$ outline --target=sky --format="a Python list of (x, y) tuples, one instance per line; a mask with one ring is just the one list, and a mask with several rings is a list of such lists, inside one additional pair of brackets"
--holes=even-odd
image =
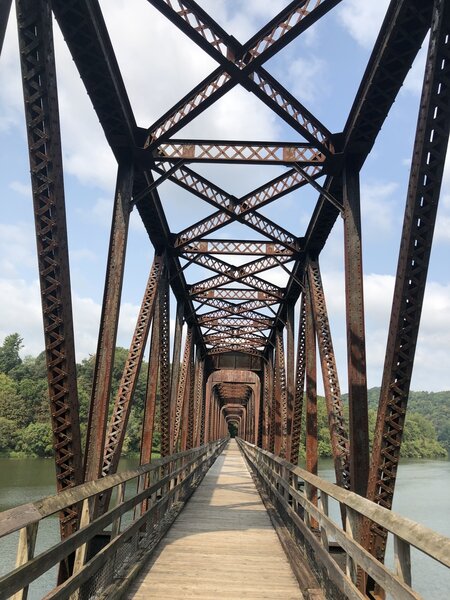
[[(56, 23), (54, 29), (60, 109), (76, 347), (78, 361), (95, 352), (97, 339), (117, 165)], [(412, 149), (425, 57), (425, 47), (418, 56), (383, 127), (376, 144), (361, 173), (361, 199), (367, 342), (368, 386), (380, 386)], [(13, 8), (0, 61), (0, 134), (3, 148), (0, 175), (3, 209), (0, 215), (0, 341), (17, 330), (25, 340), (22, 355), (35, 355), (44, 349), (28, 160), (15, 19)], [(388, 4), (387, 0), (343, 0), (336, 8), (265, 64), (265, 68), (305, 105), (332, 133), (342, 130)], [(148, 127), (218, 65), (145, 0), (100, 0), (101, 5), (138, 125)], [(450, 389), (447, 349), (450, 345), (450, 277), (447, 258), (450, 241), (450, 163), (445, 171), (411, 389), (433, 391)], [(252, 94), (238, 86), (174, 136), (215, 139), (304, 141)], [(129, 346), (154, 251), (135, 209), (131, 218), (118, 338), (118, 345)], [(342, 391), (346, 390), (346, 352), (343, 243), (342, 220), (338, 219), (320, 260)], [(242, 44), (287, 4), (285, 0), (203, 0), (198, 3)], [(231, 193), (242, 195), (283, 172), (286, 168), (265, 166), (230, 167), (226, 165), (193, 165), (195, 169)], [(318, 193), (303, 188), (260, 210), (299, 237), (305, 233)], [(177, 232), (215, 210), (168, 181), (159, 188), (171, 231)], [(252, 231), (236, 224), (229, 237), (255, 238)], [(189, 283), (211, 274), (195, 267), (185, 272)], [(279, 285), (285, 285), (285, 275), (276, 271), (266, 277)]]

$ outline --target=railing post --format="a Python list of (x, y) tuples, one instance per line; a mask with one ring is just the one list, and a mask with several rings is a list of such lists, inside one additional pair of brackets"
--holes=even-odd
[[(34, 553), (39, 522), (35, 522), (22, 528), (19, 533), (19, 537), (16, 561), (16, 568), (25, 564), (34, 557)], [(12, 596), (10, 600), (26, 600), (28, 593), (28, 586), (25, 586), (24, 588)]]
[[(352, 509), (345, 505), (345, 513), (346, 533), (356, 541), (358, 540), (360, 515)], [(352, 581), (355, 585), (357, 582), (357, 574), (358, 570), (357, 566), (351, 557), (347, 552), (346, 559), (346, 574)]]
[(412, 585), (411, 566), (410, 545), (402, 539), (396, 535), (394, 535), (394, 557), (395, 571), (398, 577), (405, 583), (410, 586)]

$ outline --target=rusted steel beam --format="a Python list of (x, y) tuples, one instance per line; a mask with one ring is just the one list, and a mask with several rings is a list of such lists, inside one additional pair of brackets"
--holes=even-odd
[(292, 439), (291, 462), (298, 465), (301, 433), (301, 426), (303, 407), (303, 402), (305, 382), (306, 360), (306, 295), (304, 291), (301, 298), (301, 304), (299, 320), (299, 326), (295, 380), (294, 413), (292, 427)]
[(0, 0), (0, 56), (2, 49), (7, 26), (12, 0)]
[(195, 445), (195, 439), (196, 403), (195, 395), (196, 389), (196, 383), (195, 378), (196, 372), (195, 349), (193, 345), (191, 353), (189, 368), (188, 404), (187, 433), (186, 449), (192, 449)]
[(237, 267), (208, 255), (191, 255), (186, 254), (185, 257), (190, 258), (194, 262), (203, 266), (220, 274), (203, 280), (191, 285), (190, 292), (193, 294), (219, 288), (224, 285), (235, 282), (239, 282), (258, 290), (274, 292), (279, 292), (279, 288), (256, 276), (255, 273), (259, 273), (280, 266), (284, 263), (291, 261), (291, 257), (282, 257), (281, 259), (272, 256), (264, 257)]
[(184, 308), (183, 304), (179, 302), (177, 305), (177, 311), (176, 315), (175, 326), (171, 375), (170, 409), (171, 421), (171, 440), (172, 447), (175, 447), (175, 440), (174, 429), (176, 418), (175, 420), (175, 415), (177, 407), (177, 401), (179, 384), (182, 337), (183, 324), (184, 318)]
[(307, 166), (324, 163), (327, 157), (311, 144), (301, 143), (294, 144), (290, 143), (250, 142), (203, 140), (185, 140), (177, 139), (160, 144), (152, 151), (152, 160), (167, 161), (182, 160), (189, 163), (203, 162), (214, 163), (256, 164), (260, 163), (267, 164), (288, 165), (294, 163)]
[(183, 359), (181, 365), (174, 415), (173, 434), (172, 448), (175, 453), (177, 450), (179, 438), (182, 426), (183, 407), (186, 401), (186, 392), (189, 386), (188, 381), (190, 369), (191, 355), (193, 348), (193, 334), (192, 327), (188, 327), (186, 336)]
[(70, 51), (104, 131), (106, 138), (118, 161), (121, 162), (124, 157), (124, 150), (128, 151), (139, 143), (137, 127), (124, 84), (98, 0), (52, 0), (51, 6), (66, 43)]
[(278, 329), (276, 340), (277, 372), (277, 380), (279, 388), (280, 416), (280, 434), (281, 440), (279, 454), (282, 458), (287, 458), (288, 444), (288, 397), (286, 371), (286, 362), (283, 337), (283, 331)]
[[(359, 169), (367, 158), (381, 128), (428, 31), (432, 12), (433, 0), (398, 0), (390, 4), (344, 129), (343, 141), (340, 150), (351, 155), (354, 168)], [(295, 264), (291, 277), (286, 287), (286, 296), (297, 299), (301, 292), (300, 282), (305, 269), (305, 261), (308, 254), (319, 255), (340, 213), (322, 194), (318, 200), (306, 232), (303, 244), (304, 253)], [(322, 186), (336, 198), (342, 197), (342, 178), (329, 175)], [(276, 317), (275, 327), (283, 320), (285, 307), (281, 305)], [(273, 332), (272, 342), (276, 339)]]
[(157, 296), (158, 285), (162, 268), (162, 260), (161, 256), (155, 256), (149, 276), (129, 351), (117, 393), (107, 433), (103, 460), (102, 477), (116, 472), (120, 457), (131, 407), (131, 404), (141, 367)]
[(286, 428), (286, 459), (291, 463), (292, 439), (292, 429), (294, 409), (294, 399), (295, 377), (294, 371), (295, 367), (294, 346), (294, 303), (290, 302), (287, 306), (286, 333), (286, 383), (287, 405)]
[(291, 233), (256, 211), (250, 211), (239, 213), (236, 208), (235, 210), (227, 212), (220, 210), (207, 217), (178, 233), (175, 239), (174, 246), (177, 248), (181, 248), (194, 241), (201, 240), (205, 235), (220, 229), (226, 225), (236, 221), (248, 226), (263, 235), (293, 251), (298, 252), (300, 248), (299, 239)]
[[(207, 30), (203, 25), (199, 28), (192, 25), (191, 17), (198, 21), (200, 10), (195, 3), (189, 1), (189, 7), (186, 11), (188, 3), (177, 1), (178, 7), (171, 5), (169, 10), (166, 3), (158, 0), (149, 0), (206, 51), (214, 54), (214, 58), (221, 63), (226, 59), (226, 70), (219, 67), (149, 128), (146, 147), (155, 146), (160, 139), (167, 139), (206, 109), (236, 85), (240, 83), (247, 87), (247, 80), (255, 70), (337, 4), (339, 0), (318, 0), (311, 11), (309, 5), (309, 0), (300, 0), (292, 2), (243, 46), (234, 40), (224, 54), (227, 44), (225, 40), (220, 40), (221, 48), (204, 37), (206, 32), (217, 31), (218, 27), (209, 16), (203, 13), (208, 22)], [(277, 112), (298, 130), (299, 126), (303, 134), (309, 138), (315, 129), (322, 129), (318, 121), (297, 103), (293, 106), (285, 96), (278, 90), (267, 91), (267, 74), (263, 72), (258, 75), (262, 82), (257, 80), (251, 90), (266, 98), (267, 103), (275, 104)], [(223, 33), (219, 33), (218, 39), (223, 38)], [(314, 119), (314, 124), (308, 123)], [(327, 133), (323, 132), (324, 139)]]
[[(450, 114), (450, 8), (447, 1), (435, 0), (430, 38), (409, 183), (387, 346), (374, 441), (368, 488), (368, 497), (385, 508), (391, 508), (395, 485), (412, 372), (437, 209), (449, 136)], [(382, 560), (385, 552), (386, 531), (373, 524), (370, 532), (369, 549), (373, 555)]]
[(140, 459), (140, 464), (146, 464), (151, 461), (155, 424), (156, 405), (157, 399), (158, 378), (160, 359), (160, 331), (161, 319), (160, 321), (161, 305), (159, 298), (160, 290), (159, 290), (152, 323), (152, 331), (149, 356), (147, 383), (141, 438)]
[[(312, 305), (312, 295), (309, 280), (306, 285), (305, 320), (305, 338), (306, 396), (306, 470), (313, 474), (317, 475), (318, 471), (318, 441), (317, 418), (317, 367), (315, 322)], [(317, 504), (317, 491), (313, 491), (310, 500)]]
[(203, 240), (190, 243), (183, 249), (183, 253), (192, 254), (197, 253), (201, 254), (240, 255), (250, 255), (255, 256), (257, 255), (292, 256), (293, 252), (282, 245), (276, 243), (247, 240), (203, 239)]
[(361, 228), (359, 174), (351, 168), (350, 159), (344, 170), (343, 194), (344, 214), (344, 249), (345, 271), (346, 308), (348, 376), (349, 425), (350, 449), (350, 489), (362, 496), (366, 496), (369, 467), (368, 399), (367, 394), (364, 307)]
[(161, 456), (167, 456), (172, 453), (170, 434), (171, 430), (170, 421), (170, 301), (169, 294), (170, 290), (167, 269), (167, 265), (163, 271), (160, 283), (160, 344), (159, 348), (160, 358), (160, 410), (161, 432)]
[[(18, 0), (17, 5), (17, 20), (22, 78), (32, 189), (44, 333), (46, 365), (55, 461), (57, 490), (61, 491), (82, 483), (82, 461), (72, 312), (62, 159), (57, 90), (51, 14), (48, 2), (41, 0)], [(60, 530), (63, 539), (78, 529), (78, 514), (76, 507), (69, 507), (60, 514)], [(8, 3), (3, 2), (2, 13), (5, 17), (9, 11)]]
[(321, 362), (332, 449), (336, 475), (336, 480), (339, 485), (348, 489), (350, 484), (349, 457), (349, 443), (344, 416), (337, 370), (328, 317), (324, 292), (322, 284), (318, 261), (310, 260), (308, 264), (308, 282), (311, 298), (311, 302)]
[(101, 318), (93, 381), (91, 400), (86, 438), (85, 469), (85, 481), (91, 481), (101, 476), (105, 441), (105, 436), (111, 387), (111, 380), (114, 360), (125, 260), (130, 210), (129, 205), (132, 193), (134, 170), (132, 164), (119, 164), (113, 214)]
[(283, 290), (269, 284), (266, 286), (271, 291), (259, 291), (255, 289), (237, 288), (224, 288), (212, 289), (191, 294), (194, 300), (200, 302), (206, 301), (210, 299), (227, 300), (239, 300), (244, 301), (261, 300), (278, 303), (283, 295)]
[[(166, 176), (171, 170), (172, 174), (168, 176), (172, 182), (195, 195), (206, 202), (220, 210), (222, 219), (229, 220), (233, 217), (238, 218), (248, 213), (253, 214), (256, 209), (260, 208), (293, 191), (307, 185), (309, 181), (314, 180), (323, 175), (323, 165), (319, 164), (304, 167), (300, 173), (298, 169), (291, 169), (238, 199), (196, 172), (184, 165), (178, 168), (170, 167), (172, 163), (156, 161), (153, 167), (162, 176)], [(250, 223), (250, 227), (256, 228)]]

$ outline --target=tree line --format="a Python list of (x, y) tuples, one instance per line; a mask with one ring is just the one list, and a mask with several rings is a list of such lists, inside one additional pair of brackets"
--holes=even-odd
[[(49, 415), (46, 366), (44, 351), (36, 357), (28, 356), (22, 360), (19, 353), (24, 341), (17, 332), (6, 337), (0, 349), (0, 453), (5, 456), (18, 457), (32, 456), (45, 457), (52, 455), (52, 436)], [(446, 457), (450, 446), (450, 392), (411, 392), (402, 448), (402, 456), (408, 458), (425, 458)], [(136, 388), (123, 448), (123, 455), (135, 455), (139, 453), (146, 387), (147, 365), (144, 360)], [(77, 376), (81, 432), (84, 441), (95, 362), (94, 355), (77, 364)], [(324, 398), (318, 397), (318, 444), (320, 457), (331, 457), (331, 446), (328, 425), (328, 420)], [(129, 351), (119, 346), (116, 350), (112, 380), (111, 407), (118, 388), (127, 356)], [(375, 425), (379, 388), (371, 388), (369, 392), (369, 428), (371, 442)], [(157, 425), (154, 437), (154, 451), (158, 453), (160, 438)], [(159, 423), (159, 406), (157, 405), (156, 423)], [(344, 409), (349, 411), (344, 394)], [(304, 446), (300, 452), (304, 457)]]

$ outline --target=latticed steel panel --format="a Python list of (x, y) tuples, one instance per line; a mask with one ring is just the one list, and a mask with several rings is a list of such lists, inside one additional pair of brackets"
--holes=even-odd
[(308, 165), (325, 162), (325, 157), (319, 150), (308, 144), (287, 145), (262, 143), (201, 142), (185, 141), (178, 140), (161, 144), (153, 152), (155, 159), (172, 161), (179, 159), (188, 162), (222, 162), (249, 163), (262, 162), (268, 164), (281, 164), (298, 163), (302, 165)]

